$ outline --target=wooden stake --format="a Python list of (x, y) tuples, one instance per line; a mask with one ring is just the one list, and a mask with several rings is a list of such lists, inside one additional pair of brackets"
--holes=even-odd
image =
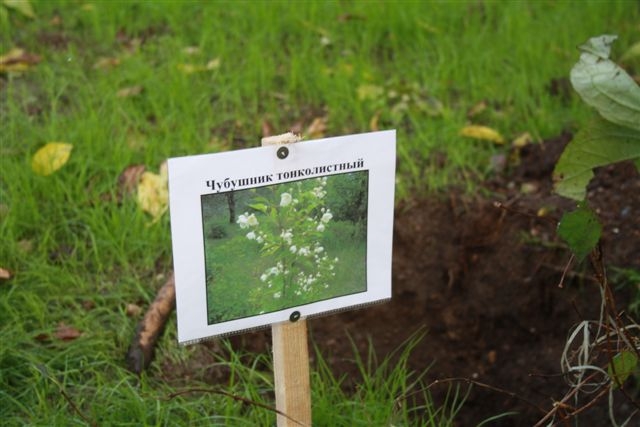
[[(277, 414), (277, 427), (288, 427), (311, 426), (311, 408), (308, 343), (307, 338), (307, 327), (306, 320), (301, 319), (296, 322), (276, 324), (272, 325), (272, 342), (273, 348), (276, 409), (287, 416)], [(294, 143), (301, 140), (300, 136), (290, 133), (262, 139), (262, 146)]]
[(307, 337), (307, 327), (306, 320), (302, 319), (294, 323), (282, 323), (272, 325), (272, 331), (276, 408), (290, 418), (277, 414), (277, 427), (288, 427), (311, 426), (311, 408), (309, 370), (309, 359)]

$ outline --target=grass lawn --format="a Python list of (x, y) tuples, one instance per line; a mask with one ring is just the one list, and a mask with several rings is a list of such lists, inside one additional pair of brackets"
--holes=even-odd
[[(405, 200), (456, 185), (470, 187), (491, 173), (491, 155), (505, 151), (504, 146), (459, 135), (465, 124), (488, 125), (510, 141), (526, 132), (536, 141), (576, 128), (592, 113), (571, 91), (565, 79), (579, 54), (575, 47), (593, 35), (618, 33), (613, 59), (640, 38), (640, 9), (631, 1), (542, 2), (307, 2), (293, 6), (287, 2), (136, 2), (32, 1), (34, 19), (0, 4), (0, 56), (22, 47), (21, 70), (0, 68), (0, 267), (11, 272), (10, 280), (0, 280), (0, 417), (5, 425), (273, 425), (275, 413), (216, 394), (191, 393), (169, 400), (165, 397), (183, 387), (211, 387), (197, 380), (167, 380), (160, 368), (170, 363), (188, 362), (194, 348), (177, 346), (174, 318), (169, 323), (152, 370), (138, 378), (125, 370), (123, 360), (138, 319), (135, 307), (145, 308), (171, 268), (171, 247), (168, 214), (153, 222), (118, 180), (125, 168), (139, 164), (156, 173), (165, 158), (257, 146), (264, 131), (279, 133), (294, 128), (309, 138), (396, 128), (398, 141), (398, 197)], [(394, 401), (416, 378), (402, 365), (365, 373), (363, 392), (349, 397), (340, 393), (339, 382), (319, 366), (313, 373), (314, 421), (318, 425), (409, 425), (410, 409), (394, 407)], [(228, 363), (235, 376), (224, 390), (271, 406), (272, 379), (235, 355)], [(31, 166), (32, 155), (45, 144), (56, 141), (74, 145), (68, 163), (48, 177), (35, 174)], [(448, 425), (446, 421), (431, 413), (423, 425)], [(259, 366), (265, 355), (249, 356)]]

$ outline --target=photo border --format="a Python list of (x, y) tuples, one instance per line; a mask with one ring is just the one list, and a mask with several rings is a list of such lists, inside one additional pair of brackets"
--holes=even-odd
[[(357, 291), (316, 300), (312, 302), (284, 307), (278, 310), (273, 310), (241, 317), (235, 318), (229, 321), (253, 317), (274, 312), (294, 309), (297, 307), (304, 307), (310, 304), (324, 301), (350, 295), (356, 295), (362, 293), (366, 293), (368, 288), (367, 265), (368, 261), (367, 254), (367, 246), (365, 240), (364, 267), (365, 274), (364, 281), (364, 290)], [(365, 173), (367, 186), (366, 190), (367, 196), (367, 221), (368, 217), (369, 181), (369, 169), (350, 171), (326, 175), (321, 175), (312, 177), (297, 179), (296, 180), (262, 185), (234, 191), (246, 191), (270, 186), (283, 185), (308, 180), (316, 179), (326, 177), (335, 177), (355, 173)], [(200, 194), (201, 205), (203, 243), (206, 239), (206, 232), (204, 228), (205, 219), (204, 212), (203, 198), (214, 195), (222, 195), (230, 192), (221, 192), (217, 193)], [(207, 314), (210, 308), (208, 294), (209, 290), (207, 288), (206, 301)], [(205, 256), (204, 265), (207, 272), (206, 246), (203, 252)], [(213, 325), (218, 323), (210, 323), (207, 316), (207, 325)], [(205, 273), (205, 288), (207, 285), (207, 278)], [(365, 233), (365, 239), (368, 229), (368, 224)]]

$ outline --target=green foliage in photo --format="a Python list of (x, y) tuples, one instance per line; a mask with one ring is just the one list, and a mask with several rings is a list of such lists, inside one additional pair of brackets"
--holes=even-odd
[[(363, 171), (310, 179), (234, 192), (233, 200), (227, 192), (203, 197), (203, 211), (212, 215), (204, 215), (207, 290), (209, 322), (214, 323), (260, 314), (359, 292), (366, 291), (366, 228), (368, 171)], [(235, 227), (225, 222), (226, 211), (241, 212), (236, 218)]]

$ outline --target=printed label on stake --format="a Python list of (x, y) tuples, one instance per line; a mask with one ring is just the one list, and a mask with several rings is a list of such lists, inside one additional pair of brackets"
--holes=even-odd
[(395, 131), (384, 131), (288, 144), (286, 157), (277, 151), (283, 146), (267, 146), (222, 153), (169, 159), (169, 196), (176, 290), (179, 342), (184, 343), (288, 321), (294, 311), (306, 317), (389, 299), (391, 295), (391, 264), (395, 171)]

